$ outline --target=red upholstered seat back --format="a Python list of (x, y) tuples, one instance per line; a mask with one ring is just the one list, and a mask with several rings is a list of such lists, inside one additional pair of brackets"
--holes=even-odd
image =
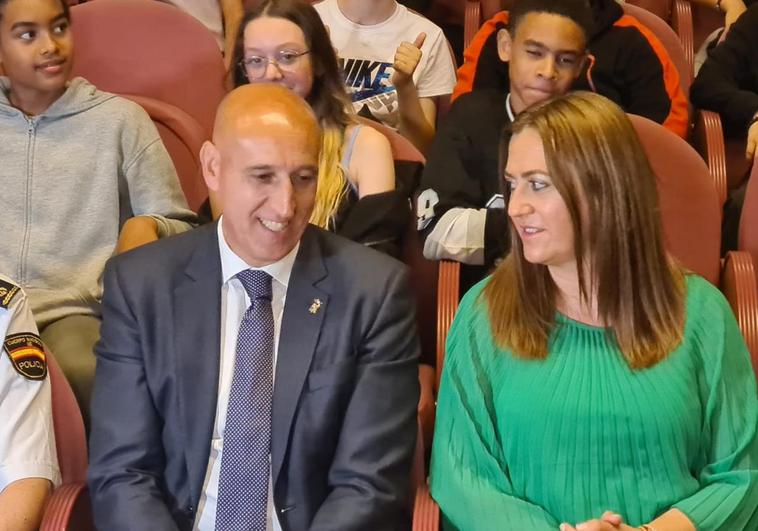
[(629, 115), (642, 143), (657, 179), (661, 214), (665, 241), (668, 250), (685, 267), (704, 277), (712, 283), (718, 286), (720, 269), (721, 213), (716, 190), (705, 162), (687, 142), (651, 120), (633, 115)]
[(211, 134), (216, 108), (226, 92), (223, 60), (213, 35), (199, 22), (191, 16), (171, 5), (153, 0), (96, 0), (72, 7), (72, 24), (75, 42), (73, 74), (84, 77), (101, 89), (120, 94), (135, 94), (170, 103), (196, 119), (207, 132)]
[(81, 483), (86, 482), (87, 459), (87, 446), (84, 426), (82, 416), (74, 394), (62, 371), (51, 353), (46, 350), (46, 355), (52, 393), (52, 410), (58, 460), (63, 483)]

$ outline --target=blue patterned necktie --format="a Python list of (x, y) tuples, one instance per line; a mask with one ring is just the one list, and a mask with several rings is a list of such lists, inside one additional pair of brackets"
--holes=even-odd
[(272, 288), (272, 279), (266, 272), (258, 270), (246, 270), (236, 274), (249, 296), (251, 303), (243, 317), (238, 334), (235, 364), (226, 417), (221, 464), (216, 515), (216, 531), (265, 531), (267, 520), (268, 488), (270, 469), (271, 414), (273, 386), (274, 320), (271, 306)]

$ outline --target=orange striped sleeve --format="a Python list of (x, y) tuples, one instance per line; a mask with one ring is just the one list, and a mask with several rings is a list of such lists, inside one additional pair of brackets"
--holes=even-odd
[(457, 82), (450, 101), (454, 101), (459, 96), (472, 90), (477, 69), (479, 57), (484, 46), (488, 39), (496, 30), (497, 25), (502, 23), (507, 25), (509, 17), (508, 11), (501, 11), (493, 17), (485, 22), (474, 37), (471, 43), (464, 52), (464, 60), (463, 64), (457, 71)]
[(635, 27), (648, 41), (662, 66), (664, 85), (670, 101), (670, 108), (669, 113), (662, 125), (682, 138), (687, 138), (689, 129), (689, 117), (687, 97), (681, 87), (680, 75), (664, 46), (651, 30), (642, 24), (635, 17), (628, 15), (623, 15), (613, 26), (626, 27)]

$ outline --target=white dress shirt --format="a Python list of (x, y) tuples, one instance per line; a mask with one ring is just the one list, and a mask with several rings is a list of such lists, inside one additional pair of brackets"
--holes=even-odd
[[(245, 312), (250, 304), (250, 300), (242, 284), (235, 275), (244, 270), (263, 270), (272, 276), (272, 309), (274, 321), (274, 340), (273, 365), (275, 369), (283, 311), (289, 279), (299, 247), (299, 242), (292, 251), (279, 261), (260, 268), (251, 267), (230, 248), (223, 234), (223, 215), (218, 221), (218, 236), (222, 273), (220, 354), (219, 389), (215, 421), (208, 464), (194, 529), (198, 531), (209, 531), (215, 529), (217, 501), (227, 408), (234, 370), (237, 338), (240, 325)], [(269, 483), (267, 531), (282, 531), (273, 506), (272, 482), (271, 477)]]
[(0, 305), (0, 492), (15, 481), (27, 478), (46, 478), (56, 485), (60, 484), (60, 478), (51, 411), (51, 389), (49, 376), (42, 380), (31, 380), (18, 373), (13, 366), (4, 341), (13, 334), (30, 334), (38, 337), (37, 330), (27, 298), (23, 291), (9, 292), (5, 286), (12, 284), (7, 278), (0, 276), (5, 285), (0, 301), (4, 298), (9, 302)]

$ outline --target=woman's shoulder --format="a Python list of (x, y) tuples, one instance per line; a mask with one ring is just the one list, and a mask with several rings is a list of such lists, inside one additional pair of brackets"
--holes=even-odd
[(713, 285), (701, 276), (689, 272), (685, 277), (686, 294), (685, 295), (685, 308), (688, 324), (700, 324), (707, 326), (715, 321), (722, 322), (725, 317), (728, 318), (733, 317), (731, 309), (723, 294)]
[(486, 301), (484, 297), (483, 292), (490, 280), (489, 276), (470, 288), (462, 298), (459, 303), (450, 333), (452, 335), (469, 330), (473, 327), (478, 328), (486, 328), (489, 335), (489, 322), (487, 312)]
[(685, 323), (683, 343), (698, 352), (703, 363), (707, 366), (720, 363), (720, 359), (725, 355), (730, 356), (735, 353), (727, 352), (735, 348), (746, 350), (743, 338), (734, 314), (728, 302), (719, 290), (702, 277), (692, 274), (687, 274), (686, 279)]
[(390, 143), (386, 136), (372, 126), (359, 123), (348, 125), (345, 134), (345, 145), (354, 140), (356, 150), (365, 150), (384, 149), (388, 150), (391, 156)]
[(377, 193), (394, 189), (395, 185), (395, 178), (392, 152), (389, 140), (384, 134), (370, 126), (361, 124), (352, 124), (346, 129), (343, 151), (350, 154), (345, 157), (350, 180), (358, 187), (361, 196), (368, 195), (362, 191)]

